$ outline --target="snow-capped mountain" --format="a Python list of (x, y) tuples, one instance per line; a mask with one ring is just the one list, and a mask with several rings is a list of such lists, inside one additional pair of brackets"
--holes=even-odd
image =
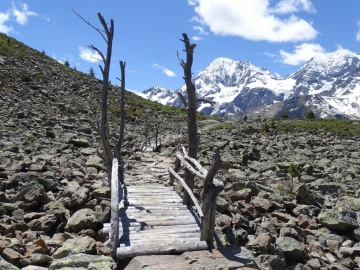
[[(301, 116), (310, 109), (314, 110), (317, 117), (329, 118), (336, 117), (360, 119), (360, 55), (354, 53), (347, 50), (340, 49), (334, 53), (330, 53), (315, 57), (302, 66), (299, 70), (282, 79), (277, 77), (264, 68), (260, 68), (248, 62), (237, 61), (226, 58), (215, 59), (211, 64), (197, 75), (193, 80), (198, 98), (203, 98), (216, 102), (215, 106), (205, 103), (199, 103), (198, 110), (207, 114), (235, 118), (247, 113), (252, 113), (256, 112), (269, 117), (278, 116), (285, 112), (290, 116), (297, 117)], [(177, 92), (181, 92), (186, 97), (186, 88), (184, 84), (179, 90), (175, 91), (160, 87), (153, 87), (142, 92), (141, 96), (163, 104), (180, 107), (182, 104)]]

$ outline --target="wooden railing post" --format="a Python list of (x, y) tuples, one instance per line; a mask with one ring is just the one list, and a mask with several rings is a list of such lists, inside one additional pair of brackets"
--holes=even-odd
[(112, 257), (116, 259), (116, 254), (118, 246), (119, 246), (119, 191), (118, 168), (118, 160), (114, 157), (112, 164), (111, 188), (111, 220), (110, 243), (110, 248), (111, 248), (110, 252)]
[(210, 249), (214, 248), (213, 241), (215, 230), (216, 201), (218, 195), (224, 188), (223, 182), (217, 179), (214, 179), (215, 175), (221, 164), (221, 159), (220, 154), (216, 153), (213, 158), (213, 162), (211, 167), (205, 178), (204, 182), (204, 186), (201, 195), (201, 208), (204, 215), (201, 226), (201, 241), (206, 241)]
[[(176, 154), (175, 169), (169, 169), (170, 175), (170, 185), (172, 185), (174, 180), (175, 179), (179, 180), (182, 185), (197, 209), (201, 220), (201, 241), (206, 241), (209, 249), (214, 248), (213, 241), (215, 230), (216, 201), (218, 195), (224, 188), (223, 182), (214, 178), (221, 165), (221, 158), (218, 153), (214, 153), (212, 165), (209, 171), (202, 167), (198, 161), (186, 155), (185, 149), (183, 149), (184, 156), (179, 152)], [(204, 180), (204, 186), (201, 195), (201, 207), (198, 203), (190, 188), (187, 184), (185, 180), (180, 177), (177, 173), (181, 165), (181, 164), (191, 173)]]

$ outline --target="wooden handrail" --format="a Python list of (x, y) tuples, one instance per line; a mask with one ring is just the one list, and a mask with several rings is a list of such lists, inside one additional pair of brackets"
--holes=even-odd
[[(221, 158), (217, 152), (214, 156), (212, 165), (209, 170), (209, 171), (202, 167), (200, 163), (195, 159), (188, 157), (186, 150), (183, 146), (182, 150), (183, 154), (177, 152), (176, 154), (175, 169), (169, 168), (170, 176), (170, 185), (172, 185), (174, 178), (179, 180), (193, 202), (198, 211), (199, 215), (201, 218), (201, 240), (206, 241), (209, 248), (213, 248), (213, 241), (215, 230), (216, 199), (219, 193), (224, 189), (224, 185), (222, 181), (214, 178), (217, 171), (221, 165)], [(190, 172), (195, 175), (204, 180), (204, 186), (201, 195), (201, 206), (200, 206), (193, 193), (186, 183), (185, 180), (180, 177), (177, 172), (180, 168), (181, 164)]]
[(190, 188), (189, 188), (185, 182), (185, 180), (178, 175), (171, 167), (169, 170), (169, 171), (176, 179), (180, 181), (180, 182), (184, 188), (188, 193), (194, 204), (198, 212), (200, 218), (203, 219), (204, 215), (198, 202)]

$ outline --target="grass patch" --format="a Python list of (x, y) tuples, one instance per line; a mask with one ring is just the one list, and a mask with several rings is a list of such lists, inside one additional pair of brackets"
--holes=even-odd
[(311, 131), (316, 131), (327, 132), (335, 134), (341, 136), (353, 136), (360, 137), (360, 121), (358, 120), (331, 119), (317, 119), (309, 121), (288, 122), (282, 121), (280, 125), (281, 129), (286, 131), (290, 131), (295, 128), (304, 129)]

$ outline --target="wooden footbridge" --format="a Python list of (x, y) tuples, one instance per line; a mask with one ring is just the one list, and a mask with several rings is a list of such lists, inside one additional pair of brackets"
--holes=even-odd
[[(214, 159), (214, 163), (208, 173), (197, 161), (187, 157), (183, 148), (184, 154), (177, 153), (174, 168), (158, 167), (153, 160), (147, 164), (147, 172), (154, 172), (158, 175), (167, 175), (168, 180), (165, 186), (160, 180), (150, 173), (138, 173), (137, 177), (130, 177), (130, 181), (120, 183), (118, 173), (118, 162), (114, 158), (111, 191), (111, 223), (104, 224), (104, 231), (109, 233), (110, 238), (111, 254), (114, 258), (120, 258), (133, 257), (141, 255), (153, 255), (179, 253), (187, 251), (200, 250), (212, 248), (212, 244), (214, 232), (216, 197), (223, 188), (223, 182), (213, 178), (217, 170), (220, 158)], [(183, 179), (177, 173), (182, 167), (205, 180), (202, 198), (201, 206)], [(183, 204), (183, 200), (174, 189), (173, 182), (176, 178), (191, 197), (194, 206)], [(120, 167), (119, 174), (123, 173)]]

